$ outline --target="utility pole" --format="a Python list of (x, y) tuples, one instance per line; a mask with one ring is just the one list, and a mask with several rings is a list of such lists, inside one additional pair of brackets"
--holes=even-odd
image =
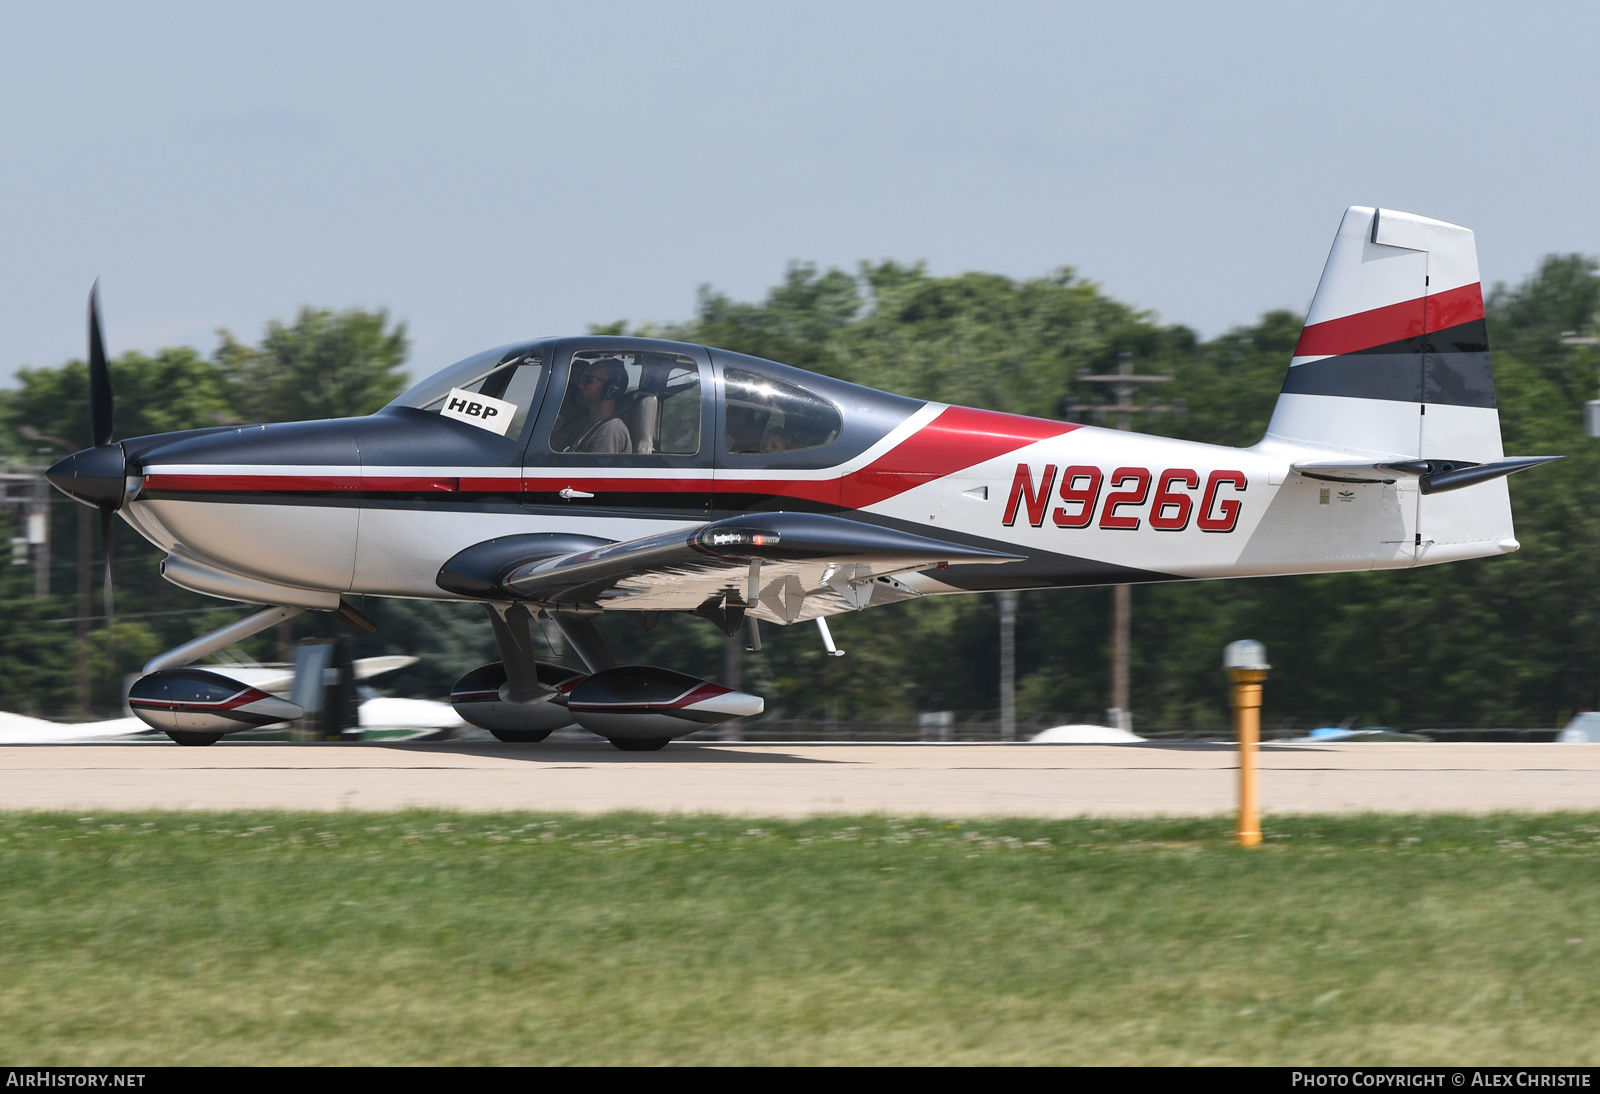
[(1001, 591), (996, 594), (1000, 621), (1000, 735), (1002, 740), (1013, 742), (1016, 738), (1015, 671), (1015, 627), (1017, 608), (1020, 594), (1016, 591)]
[[(92, 548), (94, 537), (94, 510), (85, 505), (78, 504), (77, 544), (76, 637), (76, 705), (78, 718), (89, 718), (92, 690), (90, 641), (92, 628)], [(18, 432), (28, 441), (53, 445), (69, 454), (78, 451), (79, 447), (64, 439), (44, 434), (30, 425), (22, 425)]]
[(51, 563), (50, 518), (51, 488), (41, 467), (35, 476), (35, 500), (28, 513), (26, 537), (34, 553), (35, 574), (34, 593), (35, 598), (47, 598), (50, 594)]
[[(1146, 412), (1153, 423), (1162, 413), (1171, 413), (1180, 420), (1186, 415), (1186, 402), (1180, 398), (1169, 404), (1153, 403), (1141, 405), (1132, 401), (1141, 384), (1171, 382), (1173, 374), (1143, 375), (1134, 373), (1132, 353), (1124, 351), (1119, 356), (1118, 371), (1112, 374), (1094, 374), (1085, 369), (1077, 373), (1078, 382), (1110, 384), (1116, 399), (1114, 403), (1071, 403), (1065, 409), (1073, 416), (1091, 412), (1101, 422), (1115, 414), (1115, 429), (1132, 431), (1134, 414)], [(1124, 584), (1113, 585), (1112, 634), (1111, 707), (1108, 711), (1108, 720), (1114, 727), (1132, 732), (1132, 718), (1129, 706), (1129, 638), (1131, 622), (1131, 586)]]
[[(1600, 438), (1600, 398), (1586, 401), (1584, 411), (1584, 421), (1586, 436), (1592, 439)], [(1559, 338), (1559, 344), (1592, 348), (1600, 348), (1600, 337), (1577, 336), (1569, 332), (1566, 336)]]
[[(746, 641), (744, 631), (742, 627), (726, 638), (723, 654), (723, 685), (736, 691), (741, 689), (742, 679), (743, 656)], [(719, 727), (719, 739), (725, 741), (742, 741), (742, 733), (739, 726), (739, 721), (736, 719), (725, 723)]]
[(50, 589), (50, 523), (49, 519), (50, 489), (42, 466), (18, 465), (7, 459), (0, 471), (0, 507), (19, 510), (22, 534), (11, 539), (13, 566), (34, 566), (34, 597), (39, 598), (49, 597)]

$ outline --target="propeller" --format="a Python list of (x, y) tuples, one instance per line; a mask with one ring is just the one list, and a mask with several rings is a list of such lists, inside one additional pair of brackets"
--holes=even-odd
[(126, 500), (127, 455), (122, 445), (111, 441), (113, 430), (113, 396), (101, 322), (97, 280), (90, 293), (88, 315), (88, 367), (91, 446), (63, 458), (46, 472), (48, 481), (62, 492), (99, 511), (101, 544), (104, 561), (103, 599), (108, 641), (108, 655), (113, 652), (111, 634), (114, 617), (113, 575), (115, 516)]
[(108, 651), (111, 647), (110, 642), (111, 630), (114, 619), (113, 566), (115, 531), (115, 508), (104, 504), (99, 507), (102, 550), (104, 561), (103, 592), (103, 604), (108, 636)]
[(98, 284), (97, 279), (91, 289), (88, 320), (89, 355), (88, 364), (90, 404), (91, 438), (92, 446), (99, 447), (110, 442), (113, 426), (113, 399), (99, 313)]
[[(88, 319), (88, 368), (91, 436), (92, 446), (97, 449), (108, 444), (112, 436), (114, 402), (104, 344), (96, 279), (90, 293)], [(113, 625), (114, 621), (113, 568), (115, 535), (115, 517), (121, 498), (115, 501), (108, 499), (99, 501), (100, 534), (104, 564), (103, 587), (103, 601), (107, 632), (107, 650), (108, 662), (114, 663)]]

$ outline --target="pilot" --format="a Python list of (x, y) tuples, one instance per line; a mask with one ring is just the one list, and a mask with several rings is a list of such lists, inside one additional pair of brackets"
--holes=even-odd
[(579, 416), (586, 416), (588, 423), (581, 434), (562, 451), (588, 453), (630, 453), (632, 449), (631, 431), (618, 415), (618, 400), (627, 387), (628, 379), (625, 367), (617, 357), (583, 363), (572, 383), (571, 390), (577, 401), (576, 411)]

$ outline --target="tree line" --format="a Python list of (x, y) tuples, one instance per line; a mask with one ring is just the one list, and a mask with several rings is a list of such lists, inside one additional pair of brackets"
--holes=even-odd
[[(1222, 726), (1228, 708), (1218, 660), (1224, 643), (1245, 636), (1265, 641), (1275, 668), (1267, 693), (1266, 724), (1546, 725), (1600, 700), (1600, 454), (1582, 432), (1582, 403), (1594, 396), (1600, 353), (1561, 339), (1594, 330), (1600, 306), (1600, 265), (1584, 255), (1550, 256), (1521, 284), (1495, 287), (1486, 301), (1506, 453), (1567, 455), (1567, 460), (1510, 480), (1520, 553), (1412, 571), (1139, 585), (1133, 595), (1132, 704), (1137, 726)], [(1159, 396), (1184, 414), (1140, 414), (1136, 430), (1239, 446), (1261, 438), (1303, 319), (1283, 310), (1209, 340), (1113, 298), (1069, 268), (1025, 281), (982, 272), (935, 278), (922, 266), (880, 261), (849, 271), (794, 263), (761, 301), (739, 301), (706, 287), (688, 321), (632, 330), (745, 352), (902, 394), (1045, 417), (1083, 420), (1101, 394), (1079, 374), (1111, 372), (1129, 354), (1142, 372), (1170, 372)], [(385, 314), (305, 309), (292, 324), (272, 323), (254, 346), (225, 333), (211, 358), (184, 347), (114, 358), (118, 437), (237, 421), (271, 421), (370, 413), (405, 387), (406, 333)], [(931, 598), (836, 618), (832, 627), (846, 658), (824, 657), (813, 628), (766, 628), (764, 651), (746, 654), (744, 686), (768, 697), (768, 711), (793, 716), (906, 717), (920, 710), (993, 711), (998, 706), (997, 613), (992, 596)], [(1093, 718), (1109, 704), (1109, 590), (1081, 589), (1024, 592), (1017, 625), (1018, 711), (1024, 715)], [(0, 573), (0, 709), (63, 714), (71, 709), (73, 656), (71, 575), (75, 553), (75, 503), (53, 504), (53, 596), (36, 600), (25, 567)], [(170, 586), (157, 576), (157, 552), (123, 526), (118, 544), (116, 665), (96, 665), (96, 706), (115, 706), (117, 680), (151, 655), (229, 617), (229, 607)], [(353, 635), (357, 653), (418, 652), (424, 662), (385, 681), (398, 693), (441, 697), (459, 673), (496, 656), (479, 608), (468, 605), (368, 600), (363, 609), (381, 624), (376, 636)], [(88, 433), (85, 365), (23, 369), (16, 390), (0, 392), (0, 441), (14, 458), (48, 458), (20, 429), (84, 445)], [(724, 639), (702, 620), (669, 617), (647, 635), (622, 616), (601, 621), (619, 656), (718, 677)], [(335, 633), (338, 625), (312, 613), (297, 620), (297, 636)], [(248, 648), (263, 660), (283, 653), (265, 635)], [(589, 328), (596, 333), (627, 333), (621, 322)], [(425, 361), (419, 376), (448, 363)]]

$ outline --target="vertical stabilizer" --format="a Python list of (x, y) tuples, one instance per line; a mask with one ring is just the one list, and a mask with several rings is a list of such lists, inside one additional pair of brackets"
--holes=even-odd
[(1412, 214), (1357, 206), (1345, 212), (1268, 430), (1268, 438), (1352, 453), (1484, 462), (1502, 455), (1474, 235), (1469, 229)]
[[(1350, 457), (1471, 464), (1502, 460), (1503, 454), (1474, 236), (1470, 229), (1412, 214), (1357, 206), (1345, 212), (1262, 445), (1324, 452), (1333, 460)], [(1515, 549), (1508, 491), (1503, 477), (1447, 493), (1421, 494), (1418, 477), (1401, 474), (1385, 480), (1383, 506), (1403, 529), (1384, 545), (1415, 563), (1425, 564)]]

